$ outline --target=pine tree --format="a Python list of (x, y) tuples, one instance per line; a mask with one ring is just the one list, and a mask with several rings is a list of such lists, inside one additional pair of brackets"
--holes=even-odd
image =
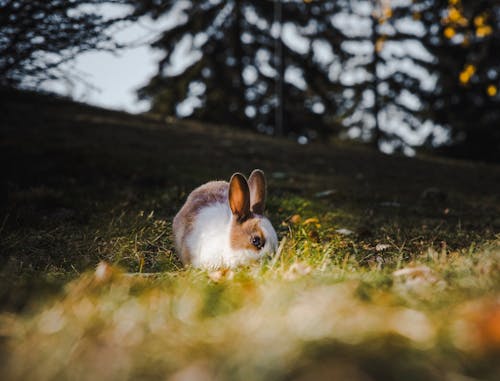
[(371, 1), (359, 0), (350, 2), (342, 16), (354, 19), (358, 26), (357, 31), (346, 38), (344, 48), (355, 52), (354, 57), (343, 64), (345, 68), (342, 73), (344, 78), (355, 77), (355, 81), (349, 88), (347, 102), (351, 103), (350, 115), (345, 120), (344, 125), (365, 141), (369, 140), (376, 146), (388, 151), (397, 150), (406, 151), (421, 143), (424, 132), (422, 128), (424, 123), (429, 123), (427, 96), (432, 90), (431, 72), (433, 57), (425, 48), (421, 42), (424, 32), (418, 17), (414, 17), (414, 8), (418, 2), (402, 1), (395, 3), (388, 1)]
[[(159, 63), (158, 72), (140, 92), (140, 97), (152, 100), (152, 111), (173, 115), (186, 114), (209, 122), (224, 123), (259, 129), (270, 133), (275, 132), (275, 113), (280, 105), (276, 87), (282, 79), (283, 105), (283, 124), (286, 128), (285, 133), (304, 133), (311, 130), (325, 134), (335, 126), (333, 115), (336, 111), (335, 95), (339, 88), (329, 80), (327, 67), (317, 60), (311, 45), (313, 40), (322, 34), (331, 35), (332, 31), (325, 28), (324, 11), (334, 9), (335, 5), (329, 2), (286, 2), (262, 1), (232, 0), (216, 2), (204, 0), (189, 2), (183, 9), (179, 2), (163, 2), (159, 5), (151, 1), (142, 1), (136, 4), (136, 13), (177, 18), (181, 22), (166, 30), (152, 45), (166, 52), (165, 57)], [(298, 32), (304, 50), (299, 51), (289, 44), (279, 30), (287, 28)], [(176, 51), (186, 49), (192, 60), (177, 72), (174, 68)], [(190, 103), (199, 106), (187, 111), (182, 108)], [(277, 6), (279, 6), (281, 21), (276, 19)], [(281, 51), (280, 57), (276, 56), (277, 51)]]

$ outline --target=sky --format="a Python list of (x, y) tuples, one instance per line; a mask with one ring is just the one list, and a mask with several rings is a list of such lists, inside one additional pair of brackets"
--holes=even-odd
[(133, 113), (138, 113), (148, 110), (149, 102), (137, 100), (136, 90), (146, 83), (149, 78), (156, 72), (155, 52), (146, 47), (131, 48), (116, 54), (101, 52), (90, 52), (80, 55), (73, 64), (74, 68), (92, 86), (79, 82), (71, 84), (61, 81), (46, 84), (47, 88), (62, 94), (72, 96), (75, 100), (107, 108), (127, 111)]
[[(149, 107), (149, 102), (138, 100), (136, 90), (145, 85), (152, 76), (158, 72), (158, 61), (162, 58), (163, 53), (148, 46), (148, 42), (152, 41), (157, 34), (172, 24), (173, 20), (164, 18), (154, 21), (148, 17), (143, 17), (139, 22), (123, 24), (110, 31), (117, 42), (132, 46), (113, 53), (98, 51), (85, 52), (77, 56), (75, 60), (65, 65), (64, 69), (78, 75), (82, 80), (71, 81), (72, 83), (62, 80), (46, 81), (43, 85), (45, 89), (64, 95), (70, 96), (75, 100), (103, 107), (135, 113), (147, 111)], [(113, 5), (106, 5), (102, 7), (101, 13), (109, 17), (119, 16), (129, 11), (128, 7)]]

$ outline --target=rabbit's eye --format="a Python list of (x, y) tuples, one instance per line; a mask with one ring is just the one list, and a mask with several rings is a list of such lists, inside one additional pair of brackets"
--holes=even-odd
[(258, 236), (252, 236), (251, 239), (251, 244), (257, 248), (257, 249), (261, 249), (264, 246), (260, 237)]

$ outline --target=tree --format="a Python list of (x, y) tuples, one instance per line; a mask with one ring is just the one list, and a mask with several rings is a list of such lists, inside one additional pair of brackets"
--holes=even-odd
[[(153, 110), (167, 114), (186, 114), (205, 120), (258, 128), (269, 131), (273, 126), (281, 91), (284, 93), (284, 124), (290, 132), (303, 133), (316, 127), (316, 133), (339, 132), (339, 125), (360, 130), (364, 140), (371, 139), (378, 146), (381, 141), (403, 148), (410, 145), (397, 131), (389, 131), (381, 126), (380, 117), (396, 113), (409, 130), (417, 130), (425, 114), (423, 105), (417, 110), (405, 104), (404, 99), (424, 90), (413, 73), (400, 69), (382, 76), (383, 68), (404, 57), (395, 57), (385, 53), (385, 46), (391, 43), (403, 44), (410, 40), (417, 45), (420, 36), (401, 30), (391, 12), (402, 14), (405, 4), (393, 9), (383, 4), (366, 0), (326, 2), (280, 2), (272, 1), (254, 2), (239, 0), (220, 2), (203, 1), (192, 2), (183, 9), (175, 2), (163, 2), (159, 5), (149, 0), (142, 0), (136, 7), (138, 13), (150, 13), (153, 17), (183, 15), (183, 21), (163, 33), (153, 45), (165, 51), (165, 57), (159, 64), (158, 73), (140, 93), (141, 97), (152, 100)], [(182, 70), (175, 70), (175, 53), (184, 49), (184, 54), (194, 57)], [(334, 22), (338, 16), (345, 17), (356, 16), (360, 23), (353, 28)], [(417, 56), (411, 56), (412, 64), (421, 68), (430, 63)], [(285, 77), (283, 90), (277, 89), (275, 83)], [(277, 8), (281, 10), (280, 20), (275, 20)], [(373, 48), (368, 52), (362, 47), (367, 44)], [(282, 35), (277, 38), (278, 29), (283, 29)], [(295, 44), (289, 41), (296, 38)]]
[(428, 12), (441, 17), (434, 22), (440, 27), (435, 29), (435, 34), (426, 41), (426, 46), (436, 58), (436, 70), (439, 74), (435, 92), (430, 100), (433, 105), (431, 109), (433, 121), (450, 127), (450, 138), (448, 144), (442, 151), (455, 156), (500, 161), (500, 131), (497, 127), (500, 123), (500, 98), (498, 91), (500, 84), (500, 60), (497, 55), (500, 48), (500, 4), (496, 1), (449, 0), (440, 2), (440, 10), (429, 9)]
[(483, 155), (481, 147), (488, 147), (487, 152), (498, 155), (499, 114), (498, 75), (500, 69), (498, 61), (500, 4), (492, 0), (401, 0), (396, 2), (387, 0), (289, 1), (267, 1), (255, 2), (244, 0), (210, 1), (167, 1), (142, 0), (133, 2), (136, 18), (143, 14), (177, 20), (155, 40), (153, 46), (165, 52), (165, 57), (159, 63), (158, 72), (140, 92), (140, 97), (152, 100), (153, 111), (173, 115), (188, 116), (211, 122), (231, 124), (276, 133), (275, 114), (283, 116), (286, 133), (310, 135), (346, 132), (385, 150), (409, 152), (421, 145), (431, 147), (448, 142), (473, 156)]
[[(136, 15), (148, 14), (155, 18), (162, 16), (175, 18), (182, 21), (166, 30), (152, 45), (166, 52), (165, 56), (159, 63), (158, 72), (140, 92), (140, 97), (152, 100), (153, 111), (168, 114), (187, 115), (207, 121), (255, 128), (270, 133), (275, 132), (275, 111), (279, 105), (275, 89), (277, 81), (283, 78), (283, 90), (285, 101), (283, 105), (285, 133), (306, 133), (310, 128), (325, 134), (334, 124), (324, 114), (334, 115), (336, 111), (333, 92), (336, 85), (329, 80), (327, 68), (315, 59), (311, 43), (319, 29), (325, 29), (321, 14), (322, 10), (336, 7), (331, 2), (323, 3), (286, 2), (280, 7), (281, 21), (275, 19), (276, 2), (270, 1), (257, 2), (244, 0), (233, 0), (217, 2), (207, 0), (184, 2), (167, 1), (159, 3), (149, 0), (135, 1)], [(299, 50), (277, 32), (285, 28), (298, 39)], [(176, 57), (179, 52), (190, 59), (183, 67), (179, 67)], [(276, 57), (277, 46), (281, 52), (280, 57)]]
[(110, 3), (124, 3), (119, 0), (0, 0), (0, 86), (35, 86), (44, 80), (49, 79), (60, 78), (63, 74), (59, 69), (61, 64), (73, 58), (78, 54), (93, 49), (113, 49), (117, 47), (106, 31), (109, 27), (119, 20), (109, 19), (99, 13), (97, 6)]
[[(389, 143), (392, 149), (415, 148), (423, 144), (435, 149), (437, 144), (447, 143), (450, 147), (441, 151), (463, 156), (498, 160), (500, 153), (500, 132), (498, 128), (500, 112), (498, 90), (500, 63), (496, 53), (499, 47), (500, 4), (494, 1), (450, 0), (404, 1), (393, 2), (380, 0), (375, 2), (359, 0), (351, 2), (342, 12), (355, 16), (358, 20), (358, 31), (345, 39), (345, 45), (350, 44), (349, 49), (357, 51), (353, 58), (344, 62), (343, 76), (349, 75), (349, 71), (361, 70), (360, 82), (351, 83), (349, 97), (353, 101), (350, 115), (344, 123), (348, 127), (360, 128), (364, 134), (371, 131), (369, 135), (376, 146)], [(362, 51), (363, 44), (371, 46), (371, 51)]]
[(349, 81), (348, 91), (344, 99), (346, 114), (344, 125), (354, 135), (365, 141), (371, 141), (373, 145), (387, 151), (400, 151), (411, 152), (412, 147), (422, 143), (423, 125), (429, 123), (428, 106), (425, 95), (432, 91), (432, 74), (431, 69), (433, 58), (420, 41), (424, 34), (419, 19), (412, 14), (413, 7), (419, 2), (405, 1), (392, 2), (380, 0), (376, 1), (358, 0), (349, 2), (337, 18), (350, 20), (344, 28), (347, 32), (342, 48), (354, 53), (352, 57), (343, 63), (341, 78), (343, 84)]

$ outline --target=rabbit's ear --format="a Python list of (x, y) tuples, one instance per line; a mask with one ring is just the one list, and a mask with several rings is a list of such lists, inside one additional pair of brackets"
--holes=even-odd
[(232, 213), (237, 217), (239, 221), (245, 220), (250, 214), (250, 193), (248, 185), (246, 180), (244, 176), (239, 173), (235, 173), (231, 178), (229, 188), (229, 203)]
[(250, 208), (252, 212), (258, 214), (262, 215), (264, 213), (266, 197), (266, 181), (265, 176), (263, 171), (259, 169), (255, 169), (251, 174), (249, 178), (248, 182), (250, 193)]

